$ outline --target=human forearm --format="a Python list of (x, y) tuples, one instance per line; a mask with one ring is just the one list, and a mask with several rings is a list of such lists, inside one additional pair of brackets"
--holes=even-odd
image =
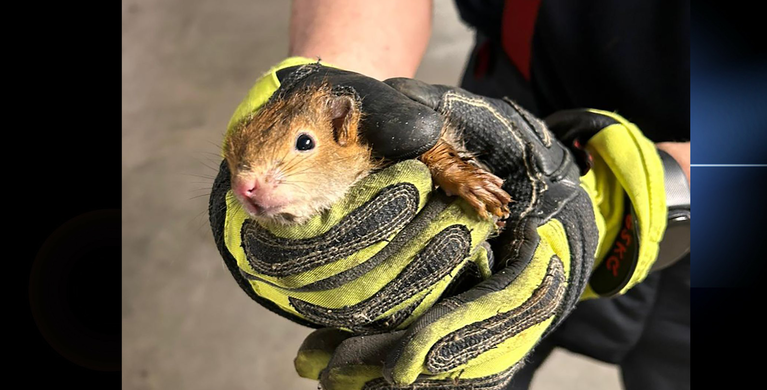
[(336, 0), (294, 0), (292, 5), (290, 29), (290, 56), (320, 57), (323, 61), (379, 79), (394, 77), (413, 77), (424, 54), (430, 36), (432, 0), (398, 0), (376, 1)]

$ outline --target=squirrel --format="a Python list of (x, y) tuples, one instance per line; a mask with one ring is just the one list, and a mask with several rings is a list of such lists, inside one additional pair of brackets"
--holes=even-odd
[[(234, 195), (252, 219), (287, 225), (300, 224), (329, 208), (344, 197), (351, 187), (360, 179), (394, 162), (374, 155), (372, 148), (360, 137), (360, 124), (363, 114), (359, 102), (350, 96), (334, 93), (328, 82), (322, 82), (269, 101), (257, 112), (228, 135), (224, 143), (224, 157), (231, 173), (231, 188)], [(456, 195), (466, 200), (477, 212), (481, 218), (494, 219), (499, 227), (503, 226), (503, 219), (508, 217), (511, 198), (502, 188), (503, 180), (482, 167), (464, 147), (456, 127), (445, 121), (440, 132), (440, 138), (433, 147), (417, 158), (429, 168), (434, 183), (448, 195)]]

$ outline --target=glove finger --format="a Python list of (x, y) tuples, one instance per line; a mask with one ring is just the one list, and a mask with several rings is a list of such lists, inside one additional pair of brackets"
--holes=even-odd
[(336, 348), (325, 369), (320, 374), (320, 385), (323, 390), (356, 390), (372, 388), (377, 388), (374, 384), (382, 382), (381, 366), (386, 355), (396, 341), (403, 335), (404, 331), (393, 332), (367, 336), (361, 336), (346, 338)]
[[(507, 267), (469, 291), (442, 301), (412, 325), (387, 358), (384, 367), (384, 377), (391, 382), (399, 385), (410, 384), (422, 373), (435, 374), (455, 372), (477, 366), (482, 366), (482, 376), (494, 375), (513, 367), (530, 351), (553, 321), (566, 295), (568, 262), (563, 262), (556, 253), (567, 252), (560, 247), (566, 243), (549, 244), (550, 236), (541, 241), (533, 250), (523, 254)], [(537, 234), (531, 232), (528, 241), (535, 242), (538, 238)]]
[(456, 88), (444, 85), (433, 84), (429, 84), (418, 80), (406, 78), (391, 78), (383, 81), (383, 82), (415, 101), (433, 109), (437, 110), (441, 103), (442, 97), (446, 92), (456, 90)]
[(352, 334), (338, 329), (328, 328), (313, 331), (304, 341), (300, 347), (294, 362), (295, 369), (299, 376), (309, 379), (319, 379), (321, 373), (327, 366), (331, 359), (336, 348), (345, 340), (353, 336)]
[(617, 120), (608, 116), (595, 113), (586, 109), (574, 109), (558, 111), (548, 116), (544, 120), (549, 129), (556, 137), (567, 145), (577, 138), (585, 145), (589, 138), (601, 130), (613, 124), (619, 123)]
[(412, 384), (400, 385), (389, 383), (382, 377), (382, 364), (387, 354), (404, 334), (404, 330), (391, 333), (347, 338), (336, 348), (332, 358), (327, 367), (320, 375), (320, 388), (324, 390), (409, 390), (424, 389), (455, 390), (500, 389), (510, 380), (512, 375), (520, 368), (521, 363), (498, 373), (485, 375), (482, 369), (470, 369), (456, 375), (443, 374), (439, 375), (421, 375)]
[[(463, 268), (472, 252), (472, 242), (482, 242), (493, 229), (491, 222), (476, 220), (460, 220), (467, 206), (440, 194), (435, 194), (417, 217), (389, 242), (398, 249), (385, 258), (386, 265), (391, 275), (384, 279), (380, 273), (372, 273), (373, 281), (346, 285), (330, 291), (335, 294), (346, 292), (368, 293), (368, 297), (357, 303), (334, 309), (291, 298), (291, 303), (298, 312), (310, 319), (337, 327), (347, 328), (359, 333), (378, 333), (385, 330), (407, 326), (408, 317), (417, 317), (437, 300), (443, 291), (457, 276), (456, 272)], [(376, 277), (387, 282), (375, 282)], [(347, 289), (354, 286), (354, 292)], [(402, 265), (401, 271), (395, 272)]]
[(551, 132), (572, 152), (579, 167), (581, 175), (585, 175), (593, 166), (593, 159), (586, 150), (585, 146), (592, 137), (601, 130), (611, 125), (619, 123), (617, 120), (608, 116), (595, 113), (586, 109), (571, 109), (556, 112), (545, 118), (545, 122)]

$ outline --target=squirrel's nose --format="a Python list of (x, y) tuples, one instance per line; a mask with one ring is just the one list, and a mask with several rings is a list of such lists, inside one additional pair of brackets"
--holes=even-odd
[(247, 177), (238, 177), (236, 181), (232, 187), (236, 194), (249, 199), (254, 197), (258, 197), (260, 190), (262, 186), (261, 182), (258, 177), (252, 176)]
[(238, 199), (244, 207), (251, 215), (255, 215), (263, 213), (267, 210), (272, 210), (283, 206), (289, 201), (289, 197), (280, 186), (281, 181), (275, 179), (274, 175), (268, 173), (264, 175), (256, 174), (249, 172), (246, 174), (239, 174), (232, 178), (232, 190)]
[(250, 174), (246, 175), (240, 175), (235, 178), (232, 187), (233, 191), (242, 199), (248, 199), (257, 204), (263, 204), (270, 203), (275, 194), (275, 190), (279, 183), (274, 180), (268, 175), (257, 175)]
[[(253, 194), (259, 187), (258, 181), (254, 181), (252, 185), (245, 185), (243, 188), (243, 195), (250, 196), (254, 195)], [(250, 188), (248, 190), (248, 187), (252, 187)]]

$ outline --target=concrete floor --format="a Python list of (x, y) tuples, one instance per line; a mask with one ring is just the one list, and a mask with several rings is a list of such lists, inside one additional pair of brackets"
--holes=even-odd
[[(219, 258), (207, 223), (206, 198), (219, 161), (218, 148), (225, 125), (236, 106), (259, 74), (286, 56), (289, 2), (278, 0), (123, 0), (123, 268), (123, 389), (315, 389), (317, 383), (297, 377), (292, 366), (294, 353), (309, 330), (293, 324), (259, 307), (239, 289)], [(428, 82), (456, 84), (472, 41), (471, 31), (460, 23), (451, 0), (436, 0), (432, 42), (417, 77)], [(619, 374), (615, 368), (557, 350), (537, 376), (532, 389), (619, 389)]]

